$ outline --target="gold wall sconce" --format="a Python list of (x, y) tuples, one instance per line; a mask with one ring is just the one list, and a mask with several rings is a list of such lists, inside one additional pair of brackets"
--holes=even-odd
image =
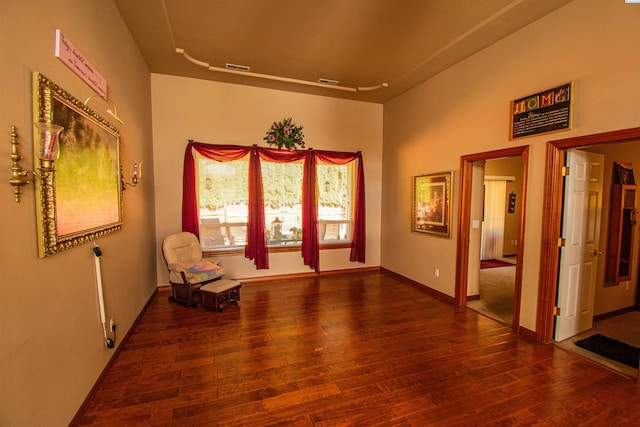
[(118, 116), (117, 112), (117, 108), (114, 102), (114, 101), (109, 98), (105, 97), (104, 98), (96, 95), (94, 95), (89, 97), (84, 101), (84, 105), (88, 107), (88, 104), (92, 99), (97, 98), (101, 99), (112, 106), (105, 111), (119, 122), (119, 123), (124, 125), (124, 123), (122, 119)]
[(127, 186), (134, 187), (136, 187), (138, 183), (142, 176), (142, 168), (143, 162), (139, 162), (141, 163), (135, 163), (132, 165), (131, 172), (131, 182), (122, 182), (122, 190), (125, 190)]
[(22, 187), (29, 183), (28, 175), (30, 174), (39, 179), (46, 179), (53, 174), (54, 164), (59, 155), (59, 136), (64, 127), (50, 123), (34, 123), (34, 129), (35, 141), (38, 145), (38, 156), (40, 163), (38, 170), (25, 170), (18, 164), (22, 157), (19, 151), (18, 133), (14, 125), (11, 129), (11, 143), (12, 175), (9, 182), (14, 188), (15, 202), (19, 204)]

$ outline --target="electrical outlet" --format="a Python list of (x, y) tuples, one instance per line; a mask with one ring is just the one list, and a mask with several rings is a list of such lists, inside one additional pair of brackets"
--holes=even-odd
[(109, 328), (111, 332), (115, 331), (115, 325), (116, 327), (115, 323), (114, 318), (111, 318), (109, 322)]
[(438, 268), (435, 268), (434, 273), (435, 277), (439, 277), (440, 272)]

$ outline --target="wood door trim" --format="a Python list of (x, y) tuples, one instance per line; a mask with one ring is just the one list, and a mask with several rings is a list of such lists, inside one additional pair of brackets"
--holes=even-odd
[(460, 162), (460, 206), (458, 211), (459, 223), (456, 257), (456, 278), (455, 299), (457, 306), (464, 306), (466, 302), (469, 253), (470, 223), (471, 225), (470, 211), (472, 187), (473, 162), (478, 161), (520, 156), (522, 160), (522, 170), (521, 189), (522, 199), (520, 211), (515, 284), (514, 289), (514, 306), (512, 328), (516, 333), (519, 329), (519, 323), (521, 299), (522, 277), (522, 269), (526, 204), (526, 195), (528, 168), (528, 160), (529, 146), (518, 146), (504, 149), (462, 156)]
[(565, 161), (567, 149), (603, 144), (610, 144), (640, 140), (640, 127), (576, 137), (547, 142), (546, 171), (544, 192), (543, 229), (541, 247), (541, 257), (539, 283), (539, 293), (536, 324), (536, 336), (538, 341), (544, 343), (551, 342), (553, 337), (554, 322), (553, 309), (557, 297), (559, 254), (558, 240), (561, 233), (561, 227), (563, 207), (562, 199), (564, 187), (562, 171)]

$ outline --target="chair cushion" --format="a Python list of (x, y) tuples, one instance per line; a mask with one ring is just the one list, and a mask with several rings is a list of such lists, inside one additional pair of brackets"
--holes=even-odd
[(193, 233), (184, 232), (168, 235), (163, 242), (163, 254), (170, 270), (189, 269), (202, 259), (202, 250), (199, 242), (197, 238)]
[(227, 279), (220, 279), (220, 280), (207, 284), (201, 287), (200, 291), (216, 293), (219, 293), (227, 291), (236, 287), (241, 287), (241, 282), (235, 280)]
[(224, 267), (220, 266), (216, 263), (205, 260), (201, 260), (187, 269), (170, 269), (170, 281), (174, 283), (182, 283), (183, 281), (180, 271), (184, 271), (188, 281), (193, 284), (211, 280), (222, 276), (225, 272)]

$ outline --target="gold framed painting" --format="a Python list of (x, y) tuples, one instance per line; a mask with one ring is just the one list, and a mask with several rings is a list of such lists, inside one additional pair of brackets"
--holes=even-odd
[[(33, 72), (33, 102), (34, 122), (51, 123), (64, 127), (59, 137), (59, 158), (55, 161), (53, 173), (43, 173), (41, 178), (36, 180), (38, 244), (38, 256), (44, 257), (91, 241), (121, 229), (122, 221), (122, 182), (120, 162), (120, 139), (118, 129), (59, 86), (38, 72)], [(37, 158), (37, 144), (34, 144), (34, 162)]]
[(451, 185), (453, 172), (445, 172), (413, 176), (412, 232), (436, 235), (434, 236), (450, 238), (451, 201)]

